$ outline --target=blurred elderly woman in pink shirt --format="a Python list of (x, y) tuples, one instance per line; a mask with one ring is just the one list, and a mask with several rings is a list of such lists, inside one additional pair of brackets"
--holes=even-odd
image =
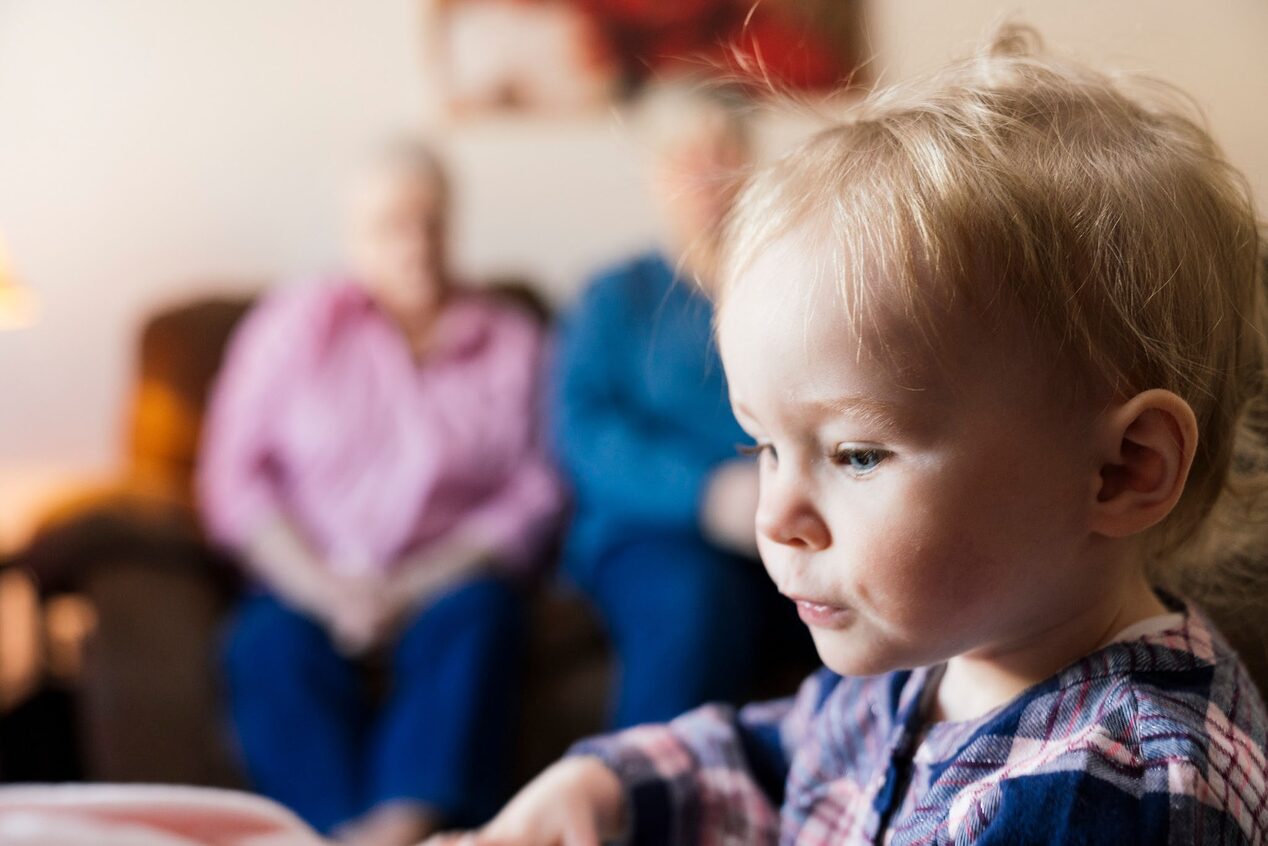
[[(445, 260), (446, 181), (430, 151), (404, 140), (388, 146), (357, 179), (351, 202), (351, 274), (276, 291), (256, 306), (232, 341), (212, 402), (198, 477), (205, 521), (212, 538), (236, 552), (260, 588), (244, 605), (230, 632), (226, 660), (231, 713), (247, 768), (258, 790), (288, 805), (319, 830), (359, 844), (410, 844), (442, 825), (477, 820), (497, 807), (514, 698), (520, 608), (511, 581), (534, 566), (560, 512), (561, 490), (538, 439), (537, 392), (544, 340), (540, 323), (515, 307), (453, 284)], [(382, 696), (373, 697), (362, 676), (367, 657), (388, 666), (391, 680)]]

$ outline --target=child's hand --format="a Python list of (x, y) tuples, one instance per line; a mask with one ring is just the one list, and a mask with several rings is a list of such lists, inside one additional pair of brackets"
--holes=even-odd
[(615, 774), (597, 759), (580, 757), (563, 760), (547, 769), (517, 795), (495, 819), (478, 832), (438, 835), (426, 841), (422, 846), (595, 846), (619, 836), (625, 825), (624, 791)]

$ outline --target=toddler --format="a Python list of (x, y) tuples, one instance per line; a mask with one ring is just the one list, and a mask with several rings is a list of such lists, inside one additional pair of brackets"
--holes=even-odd
[(824, 131), (750, 180), (727, 228), (719, 273), (717, 333), (734, 409), (760, 455), (759, 549), (770, 575), (808, 624), (825, 665), (792, 699), (740, 709), (710, 707), (585, 743), (528, 787), (471, 843), (579, 846), (616, 838), (636, 844), (1268, 843), (1264, 704), (1241, 662), (1202, 611), (1167, 587), (1216, 580), (1214, 531), (1256, 491), (1249, 472), (1259, 465), (1248, 421), (1264, 390), (1260, 240), (1248, 191), (1199, 125), (1157, 94), (1130, 95), (1124, 82), (1043, 55), (1030, 32), (1007, 28), (984, 54), (922, 81), (872, 96), (849, 122)]

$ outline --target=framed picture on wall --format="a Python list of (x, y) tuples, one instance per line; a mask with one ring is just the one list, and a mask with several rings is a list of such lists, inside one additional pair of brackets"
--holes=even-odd
[(722, 75), (748, 82), (755, 92), (771, 87), (813, 92), (831, 90), (856, 80), (860, 61), (860, 0), (545, 0), (431, 0), (432, 49), (448, 108), (462, 114), (501, 110), (563, 113), (591, 108), (632, 95), (649, 80), (683, 72), (701, 76)]

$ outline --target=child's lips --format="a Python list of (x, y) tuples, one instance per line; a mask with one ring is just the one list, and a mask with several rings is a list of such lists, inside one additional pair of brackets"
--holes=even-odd
[(849, 620), (852, 612), (849, 607), (827, 603), (814, 599), (792, 595), (788, 597), (796, 604), (799, 616), (807, 625), (824, 628), (842, 628)]

